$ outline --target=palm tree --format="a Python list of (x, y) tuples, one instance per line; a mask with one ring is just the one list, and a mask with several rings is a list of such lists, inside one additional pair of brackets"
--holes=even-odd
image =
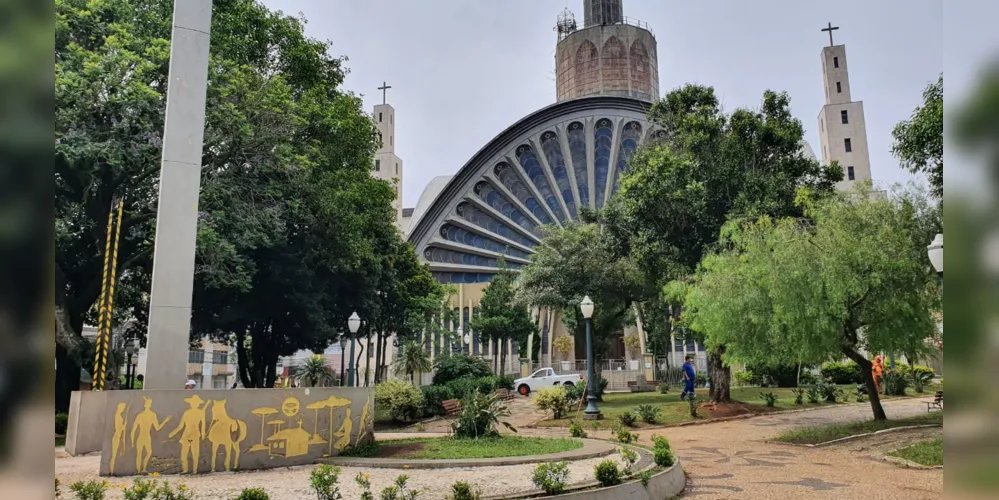
[(417, 372), (429, 372), (433, 366), (429, 355), (420, 344), (414, 341), (408, 341), (402, 346), (399, 357), (394, 362), (396, 375), (408, 375), (411, 383), (414, 383), (414, 374)]
[(334, 377), (332, 371), (327, 367), (325, 358), (318, 354), (314, 354), (307, 359), (304, 365), (297, 368), (295, 377), (300, 381), (307, 380), (312, 387), (324, 386), (333, 381)]

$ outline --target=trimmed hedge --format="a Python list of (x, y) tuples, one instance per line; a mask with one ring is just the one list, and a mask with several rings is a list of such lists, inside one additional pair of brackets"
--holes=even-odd
[(423, 394), (424, 401), (423, 414), (428, 415), (444, 415), (443, 401), (454, 399), (461, 399), (471, 392), (487, 395), (492, 393), (499, 389), (513, 389), (513, 377), (491, 375), (473, 379), (464, 379), (453, 380), (445, 384), (438, 384), (420, 387)]
[(824, 379), (834, 384), (859, 384), (864, 383), (864, 378), (859, 365), (852, 361), (843, 363), (835, 362), (831, 362), (823, 364), (820, 369), (821, 374)]

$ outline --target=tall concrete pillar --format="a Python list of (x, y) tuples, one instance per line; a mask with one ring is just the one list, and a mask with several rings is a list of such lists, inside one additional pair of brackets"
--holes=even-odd
[(212, 6), (212, 0), (175, 0), (160, 182), (156, 228), (147, 343), (148, 356), (144, 382), (144, 389), (182, 389), (186, 380), (188, 354), (201, 162), (204, 131)]

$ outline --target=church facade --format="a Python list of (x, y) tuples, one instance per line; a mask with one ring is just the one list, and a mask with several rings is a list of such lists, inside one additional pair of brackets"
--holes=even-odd
[[(449, 299), (457, 320), (444, 326), (468, 340), (461, 346), (450, 346), (439, 339), (423, 339), (434, 357), (447, 350), (462, 350), (492, 358), (502, 350), (508, 354), (508, 372), (517, 370), (517, 341), (503, 346), (485, 344), (467, 327), (490, 280), (496, 274), (501, 257), (514, 271), (528, 264), (535, 247), (541, 243), (540, 228), (545, 225), (563, 226), (579, 219), (580, 207), (601, 208), (615, 193), (632, 155), (641, 144), (659, 133), (646, 117), (651, 104), (660, 97), (656, 39), (647, 25), (624, 17), (620, 0), (584, 0), (584, 23), (579, 27), (568, 9), (557, 19), (556, 70), (557, 102), (528, 115), (499, 133), (452, 176), (436, 177), (428, 184), (414, 208), (401, 209), (400, 226), (439, 282), (456, 285), (457, 293)], [(567, 334), (557, 310), (532, 310), (541, 331), (541, 338), (525, 339), (527, 343), (541, 342), (540, 359), (530, 360), (546, 366), (561, 361), (552, 349), (553, 339)], [(613, 347), (606, 357), (637, 358), (627, 365), (636, 370), (646, 346), (641, 324), (626, 328), (623, 335), (637, 334), (642, 343), (638, 353), (626, 353), (623, 344)], [(857, 112), (847, 93), (828, 101), (819, 121), (836, 111), (835, 106), (847, 105), (862, 127), (862, 108)], [(703, 357), (703, 346), (674, 342), (672, 357), (679, 360), (689, 352)], [(870, 166), (859, 161), (852, 179), (870, 178)], [(842, 139), (832, 133), (823, 120), (823, 142)], [(801, 153), (815, 160), (811, 147), (803, 141)], [(826, 80), (838, 78), (823, 72)], [(824, 153), (824, 159), (839, 159)], [(833, 57), (827, 49), (822, 56)]]

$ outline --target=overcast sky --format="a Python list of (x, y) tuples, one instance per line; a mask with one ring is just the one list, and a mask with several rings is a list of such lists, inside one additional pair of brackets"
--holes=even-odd
[[(268, 7), (307, 18), (307, 35), (333, 42), (332, 54), (348, 56), (346, 88), (363, 96), (368, 111), (383, 98), (377, 88), (385, 80), (391, 87), (387, 101), (396, 108), (396, 153), (404, 162), (403, 207), (413, 207), (428, 181), (437, 175), (452, 175), (492, 138), (519, 119), (555, 101), (554, 60), (556, 16), (567, 6), (582, 24), (582, 0), (262, 0)], [(806, 138), (820, 157), (817, 117), (824, 102), (820, 55), (829, 35), (820, 31), (828, 21), (841, 28), (834, 33), (835, 42), (847, 44), (852, 98), (864, 102), (874, 181), (889, 184), (914, 178), (899, 168), (890, 153), (892, 127), (920, 103), (922, 89), (943, 71), (942, 0), (899, 0), (818, 2), (794, 0), (705, 0), (684, 2), (671, 0), (624, 0), (624, 15), (647, 22), (657, 37), (661, 93), (690, 82), (713, 86), (726, 109), (757, 107), (766, 88), (790, 93), (793, 112), (805, 125)]]

